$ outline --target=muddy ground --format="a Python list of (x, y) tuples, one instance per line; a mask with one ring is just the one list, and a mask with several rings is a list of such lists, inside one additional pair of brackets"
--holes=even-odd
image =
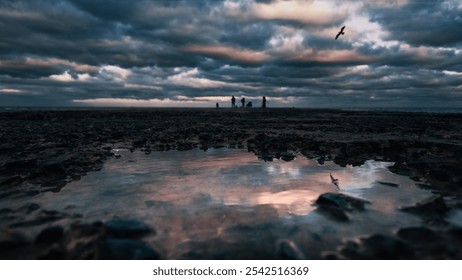
[[(221, 147), (244, 148), (264, 159), (287, 157), (298, 152), (309, 158), (317, 159), (320, 164), (326, 161), (333, 161), (340, 166), (359, 165), (370, 159), (393, 161), (392, 172), (411, 177), (419, 187), (432, 190), (434, 197), (417, 205), (411, 205), (403, 210), (419, 216), (425, 223), (424, 227), (398, 229), (394, 235), (376, 234), (354, 240), (347, 240), (335, 250), (322, 253), (320, 258), (332, 259), (462, 259), (462, 228), (450, 225), (444, 220), (447, 213), (462, 208), (462, 114), (408, 113), (294, 109), (247, 109), (121, 109), (1, 112), (0, 117), (0, 200), (34, 196), (42, 192), (58, 192), (71, 181), (78, 180), (89, 172), (99, 170), (107, 158), (114, 156), (110, 149), (123, 146), (133, 150), (141, 150), (148, 154), (152, 151), (173, 149), (178, 150), (217, 148)], [(135, 220), (94, 221), (77, 213), (69, 214), (48, 210), (37, 204), (30, 203), (14, 209), (0, 206), (0, 259), (146, 259), (165, 258), (166, 254), (147, 241), (146, 236), (155, 235), (155, 230)], [(189, 252), (176, 258), (311, 258), (303, 251), (304, 245), (281, 239), (270, 246), (256, 245), (249, 241), (230, 246), (212, 240), (208, 249), (199, 254)], [(66, 219), (73, 221), (69, 225), (58, 222)]]

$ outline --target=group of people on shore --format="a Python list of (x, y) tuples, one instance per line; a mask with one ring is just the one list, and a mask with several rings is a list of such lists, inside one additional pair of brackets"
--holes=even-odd
[[(253, 105), (251, 101), (250, 101), (246, 103), (245, 97), (242, 97), (241, 100), (241, 108), (247, 107), (249, 108), (253, 107)], [(234, 95), (233, 95), (231, 99), (231, 106), (232, 108), (236, 108), (240, 107), (236, 104), (236, 99)], [(262, 101), (262, 108), (266, 108), (266, 102), (267, 104), (266, 98), (267, 97), (263, 96)], [(216, 103), (216, 108), (219, 108), (219, 103)]]

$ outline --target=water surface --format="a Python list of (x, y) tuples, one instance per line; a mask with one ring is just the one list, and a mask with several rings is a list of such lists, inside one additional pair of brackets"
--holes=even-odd
[[(194, 256), (215, 257), (230, 251), (254, 251), (270, 251), (280, 239), (294, 240), (307, 257), (318, 258), (323, 251), (332, 251), (345, 239), (376, 233), (391, 233), (399, 227), (422, 225), (418, 217), (397, 210), (403, 206), (409, 206), (430, 196), (430, 192), (416, 188), (415, 183), (407, 177), (391, 173), (388, 169), (392, 162), (368, 161), (360, 167), (340, 167), (331, 162), (319, 165), (317, 161), (307, 159), (300, 155), (292, 161), (277, 160), (266, 162), (245, 151), (230, 149), (218, 149), (156, 152), (146, 155), (140, 151), (131, 152), (117, 148), (113, 153), (120, 154), (121, 158), (111, 157), (100, 171), (90, 173), (79, 181), (71, 182), (58, 193), (44, 193), (30, 199), (41, 204), (44, 208), (60, 211), (78, 213), (87, 221), (108, 220), (115, 216), (139, 219), (156, 229), (157, 234), (149, 240), (158, 245), (169, 258)], [(328, 192), (339, 192), (370, 201), (365, 210), (348, 213), (350, 222), (342, 223), (331, 219), (318, 211), (314, 203), (319, 195)], [(331, 181), (330, 173), (339, 180), (340, 191)]]

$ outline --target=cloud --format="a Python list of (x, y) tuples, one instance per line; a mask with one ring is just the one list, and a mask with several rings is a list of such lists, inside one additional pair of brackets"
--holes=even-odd
[[(54, 105), (115, 104), (131, 106), (215, 106), (216, 102), (229, 102), (230, 95), (243, 96), (257, 104), (264, 94), (272, 106), (349, 106), (462, 105), (462, 58), (460, 30), (462, 6), (458, 1), (449, 0), (441, 1), (268, 1), (239, 0), (161, 1), (54, 0), (46, 1), (18, 0), (0, 1), (0, 103), (6, 105)], [(346, 25), (345, 34), (335, 41), (334, 36), (342, 25)]]
[(460, 34), (460, 27), (462, 23), (462, 7), (458, 6), (456, 1), (449, 0), (445, 1), (410, 1), (404, 5), (381, 8), (371, 8), (372, 20), (377, 22), (390, 32), (388, 38), (395, 40), (406, 42), (411, 45), (418, 46), (453, 46), (460, 45), (462, 41)]
[(191, 53), (195, 53), (200, 54), (206, 56), (230, 59), (235, 61), (247, 63), (259, 63), (263, 62), (269, 58), (269, 56), (263, 52), (254, 51), (242, 49), (235, 48), (223, 45), (207, 46), (191, 45), (193, 46), (185, 46), (184, 51)]

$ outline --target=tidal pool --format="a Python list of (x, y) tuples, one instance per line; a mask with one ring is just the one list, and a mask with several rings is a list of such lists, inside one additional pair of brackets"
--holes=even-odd
[[(329, 161), (323, 165), (299, 155), (292, 161), (277, 160), (266, 162), (247, 151), (223, 148), (219, 149), (156, 152), (146, 155), (140, 151), (131, 152), (123, 149), (114, 150), (120, 157), (111, 157), (100, 171), (90, 173), (79, 180), (70, 183), (57, 193), (44, 193), (29, 199), (50, 210), (78, 213), (89, 222), (98, 220), (106, 221), (115, 216), (138, 219), (156, 229), (157, 234), (148, 238), (168, 258), (265, 258), (281, 240), (291, 240), (307, 258), (320, 258), (323, 252), (333, 251), (343, 240), (376, 233), (391, 233), (399, 227), (423, 225), (417, 216), (400, 211), (399, 207), (412, 205), (430, 196), (431, 192), (417, 188), (411, 179), (391, 173), (388, 169), (393, 163), (377, 161), (368, 161), (360, 167), (341, 167)], [(343, 223), (333, 220), (318, 211), (314, 201), (325, 192), (339, 192), (370, 201), (365, 210), (348, 213), (350, 221)], [(339, 189), (331, 182), (330, 173), (339, 181)]]

